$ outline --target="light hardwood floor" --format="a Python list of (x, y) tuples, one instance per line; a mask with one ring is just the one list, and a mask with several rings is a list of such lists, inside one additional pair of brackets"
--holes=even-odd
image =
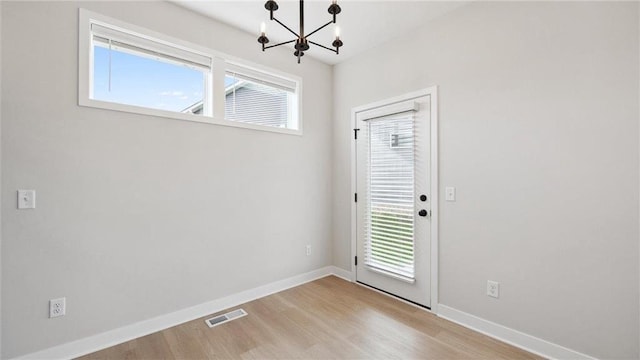
[(82, 357), (83, 360), (98, 359), (207, 359), (226, 358), (261, 359), (325, 359), (338, 358), (342, 359), (365, 358), (394, 359), (539, 359), (539, 357), (432, 315), (428, 312), (358, 285), (330, 276), (223, 311), (242, 308), (248, 312), (246, 316), (210, 329), (203, 320), (211, 316), (189, 322)]

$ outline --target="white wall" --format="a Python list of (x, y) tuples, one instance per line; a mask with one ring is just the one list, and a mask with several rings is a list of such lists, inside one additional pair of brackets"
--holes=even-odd
[[(262, 53), (253, 35), (243, 33), (166, 2), (3, 2), (2, 73), (2, 198), (15, 199), (16, 188), (37, 189), (37, 210), (17, 211), (15, 200), (2, 203), (2, 358), (14, 357), (171, 312), (331, 264), (331, 88), (332, 68), (308, 58), (299, 66), (288, 49)], [(77, 78), (78, 6), (303, 77), (304, 86), (304, 136), (295, 136), (173, 120), (77, 106)], [(48, 320), (48, 299), (66, 296), (68, 316)], [(313, 256), (305, 257), (305, 244), (312, 244)]]
[[(350, 110), (357, 106), (434, 85), (439, 85), (440, 127), (440, 169), (441, 199), (445, 185), (457, 187), (458, 201), (440, 203), (440, 303), (598, 358), (638, 358), (639, 281), (638, 252), (639, 205), (638, 106), (639, 51), (637, 3), (551, 2), (479, 2), (464, 6), (396, 41), (388, 43), (334, 67), (334, 263), (350, 270), (350, 145), (351, 137)], [(487, 279), (501, 282), (500, 300), (485, 296)]]

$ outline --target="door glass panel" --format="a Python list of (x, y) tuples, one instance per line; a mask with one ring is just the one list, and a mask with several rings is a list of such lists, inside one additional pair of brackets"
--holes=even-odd
[(365, 220), (365, 262), (367, 266), (408, 278), (414, 279), (414, 141), (413, 116), (409, 114), (401, 114), (367, 121), (366, 129), (369, 141), (367, 163), (367, 206)]

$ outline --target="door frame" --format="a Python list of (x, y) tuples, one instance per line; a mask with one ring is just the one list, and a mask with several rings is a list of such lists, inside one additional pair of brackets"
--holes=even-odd
[[(391, 98), (352, 108), (351, 113), (351, 120), (352, 130), (357, 128), (356, 114), (363, 111), (390, 105), (424, 96), (430, 96), (430, 116), (431, 178), (431, 234), (430, 259), (431, 263), (430, 296), (431, 313), (438, 314), (438, 243), (439, 201), (438, 135), (438, 107), (437, 86), (430, 87)], [(351, 254), (350, 258), (351, 264), (351, 281), (356, 283), (356, 266), (353, 260), (357, 250), (357, 207), (355, 201), (351, 201)], [(357, 147), (356, 141), (352, 137), (351, 146), (351, 193), (355, 194), (357, 190), (357, 165), (356, 161)]]

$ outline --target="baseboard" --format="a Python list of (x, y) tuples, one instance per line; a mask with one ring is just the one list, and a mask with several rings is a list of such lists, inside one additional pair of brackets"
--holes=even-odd
[(527, 334), (481, 318), (438, 303), (438, 316), (514, 346), (549, 359), (573, 359), (596, 360), (593, 357)]
[(18, 357), (17, 359), (69, 359), (78, 357), (153, 333), (239, 305), (278, 292), (330, 275), (345, 277), (342, 270), (331, 265), (323, 268), (264, 285), (222, 298), (154, 318), (129, 325), (99, 334), (50, 348)]
[[(85, 338), (18, 357), (17, 359), (70, 359), (88, 354), (196, 319), (278, 292), (327, 276), (333, 275), (352, 282), (352, 273), (336, 266), (328, 266), (313, 271), (274, 282), (192, 307)], [(550, 359), (574, 359), (595, 360), (595, 358), (504, 326), (438, 303), (438, 316), (525, 350)]]
[(329, 266), (330, 270), (331, 270), (331, 274), (344, 280), (351, 282), (353, 281), (352, 276), (352, 272), (335, 266)]

